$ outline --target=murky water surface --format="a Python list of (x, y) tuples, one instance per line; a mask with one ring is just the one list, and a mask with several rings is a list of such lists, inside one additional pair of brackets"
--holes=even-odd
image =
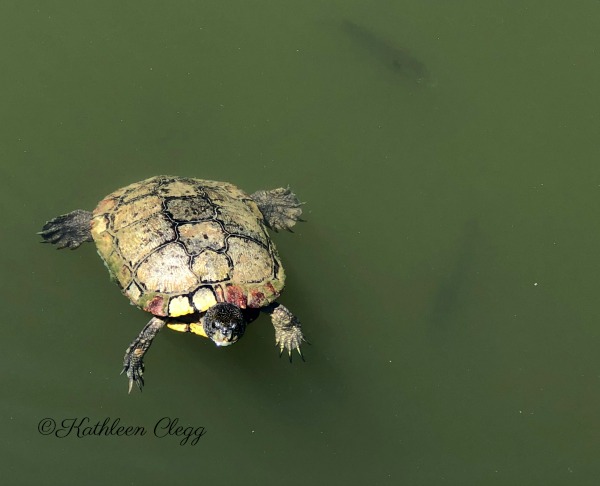
[[(4, 2), (0, 8), (1, 92), (0, 158), (2, 222), (0, 294), (3, 302), (1, 475), (8, 484), (284, 484), (532, 485), (595, 484), (600, 473), (600, 313), (598, 305), (600, 171), (598, 137), (600, 3), (594, 2), (484, 6), (481, 2), (176, 2)], [(274, 234), (289, 279), (281, 301), (299, 316), (311, 345), (305, 345), (306, 363), (279, 359), (268, 317), (253, 321), (240, 343), (220, 350), (205, 338), (162, 330), (146, 358), (145, 392), (127, 394), (127, 379), (119, 375), (124, 350), (150, 318), (119, 294), (91, 245), (57, 252), (34, 235), (48, 218), (79, 208), (91, 210), (103, 196), (122, 186), (160, 173), (230, 181), (249, 192), (288, 185), (305, 201), (305, 220), (294, 233)]]

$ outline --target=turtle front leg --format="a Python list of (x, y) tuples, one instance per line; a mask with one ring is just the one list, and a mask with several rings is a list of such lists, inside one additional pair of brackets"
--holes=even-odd
[(275, 336), (276, 344), (279, 348), (281, 357), (285, 349), (288, 353), (290, 361), (292, 361), (292, 351), (296, 349), (304, 362), (304, 357), (300, 348), (302, 342), (307, 342), (301, 330), (301, 324), (297, 317), (292, 314), (285, 306), (276, 303), (264, 310), (269, 313), (275, 330)]
[(128, 392), (130, 394), (134, 381), (141, 391), (144, 385), (143, 375), (144, 369), (143, 357), (148, 350), (154, 338), (160, 330), (165, 325), (166, 321), (157, 317), (153, 317), (142, 330), (136, 338), (132, 342), (127, 349), (124, 357), (122, 374), (124, 371), (129, 379), (129, 387)]
[(49, 243), (56, 244), (58, 249), (66, 248), (75, 249), (85, 242), (92, 241), (91, 228), (92, 213), (84, 210), (76, 210), (67, 214), (59, 216), (49, 221), (43, 226), (42, 231), (38, 233), (43, 238), (45, 243)]
[(271, 190), (261, 190), (252, 194), (251, 197), (257, 204), (263, 216), (268, 227), (276, 231), (283, 229), (290, 231), (297, 221), (303, 221), (300, 217), (302, 213), (301, 203), (293, 192), (289, 188), (279, 188)]

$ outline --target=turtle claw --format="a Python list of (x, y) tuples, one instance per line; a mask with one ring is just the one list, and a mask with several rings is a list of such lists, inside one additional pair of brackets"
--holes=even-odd
[[(142, 377), (141, 376), (135, 379), (136, 384), (141, 393), (143, 391), (144, 381)], [(130, 394), (132, 389), (133, 384), (134, 380), (132, 378), (129, 379), (128, 390), (128, 394)]]
[(290, 362), (292, 362), (292, 355), (294, 348), (304, 362), (305, 360), (300, 347), (303, 342), (307, 342), (302, 333), (300, 321), (284, 306), (278, 305), (272, 312), (271, 316), (275, 331), (276, 346), (279, 347), (279, 352), (280, 358), (283, 354), (284, 350), (287, 350)]
[[(293, 361), (293, 349), (295, 349), (298, 353), (303, 362), (307, 362), (301, 350), (300, 345), (298, 345), (294, 348), (289, 348), (285, 346), (281, 343), (277, 343), (276, 346), (279, 346), (280, 349), (279, 356), (281, 358), (285, 349), (287, 349), (288, 353), (289, 361), (291, 364)], [(305, 340), (302, 341), (306, 342)]]
[(251, 196), (258, 206), (263, 216), (268, 227), (277, 232), (282, 229), (290, 230), (300, 219), (302, 212), (302, 204), (288, 186), (287, 188), (279, 188), (267, 191), (263, 190), (255, 192)]
[(143, 377), (144, 369), (144, 363), (138, 355), (137, 357), (136, 349), (130, 346), (127, 350), (124, 359), (124, 365), (121, 374), (126, 373), (126, 375), (129, 379), (128, 390), (129, 395), (133, 387), (133, 383), (135, 382), (139, 390), (143, 391), (144, 381)]
[(68, 248), (72, 250), (78, 248), (83, 242), (92, 241), (90, 226), (92, 213), (82, 210), (75, 210), (70, 213), (59, 216), (47, 222), (37, 234), (41, 236), (45, 243), (55, 244), (58, 249)]
[[(279, 358), (281, 358), (285, 349), (287, 349), (288, 353), (289, 362), (292, 363), (292, 350), (291, 348), (287, 348), (281, 343), (276, 343), (276, 346), (279, 346), (280, 350), (279, 351)], [(304, 362), (305, 360), (299, 347), (294, 348), (297, 350), (301, 357)]]
[(143, 358), (150, 346), (155, 336), (165, 324), (165, 320), (161, 319), (157, 317), (153, 317), (143, 329), (140, 333), (131, 343), (125, 352), (121, 374), (125, 373), (129, 380), (128, 393), (131, 393), (134, 381), (141, 392), (144, 385), (143, 373), (145, 368)]

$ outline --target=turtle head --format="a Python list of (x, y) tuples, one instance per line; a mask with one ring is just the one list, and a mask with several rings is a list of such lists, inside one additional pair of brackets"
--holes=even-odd
[(239, 307), (229, 303), (218, 303), (206, 311), (203, 321), (204, 330), (207, 336), (218, 346), (228, 346), (238, 341), (244, 334), (246, 327), (246, 321)]

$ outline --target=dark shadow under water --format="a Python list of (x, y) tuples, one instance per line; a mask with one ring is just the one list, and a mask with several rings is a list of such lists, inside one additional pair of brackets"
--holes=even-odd
[(402, 76), (415, 82), (420, 85), (432, 85), (431, 78), (428, 70), (424, 64), (413, 56), (406, 50), (396, 46), (391, 42), (383, 38), (378, 36), (367, 29), (349, 20), (343, 20), (341, 25), (342, 29), (356, 44), (360, 45), (369, 52), (372, 57), (385, 65)]
[(482, 243), (481, 227), (476, 219), (471, 219), (465, 223), (452, 264), (434, 293), (431, 305), (430, 321), (437, 330), (446, 328), (457, 319), (462, 310), (461, 306), (468, 304), (467, 294), (471, 294), (473, 281), (478, 271), (476, 263), (478, 249)]

